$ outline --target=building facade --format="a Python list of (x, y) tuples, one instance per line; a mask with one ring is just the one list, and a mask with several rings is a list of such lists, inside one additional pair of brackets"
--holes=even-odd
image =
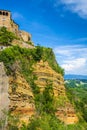
[(27, 32), (19, 30), (19, 28), (18, 24), (17, 24), (13, 21), (11, 16), (11, 12), (6, 10), (0, 10), (0, 27), (4, 27), (3, 26), (5, 27), (10, 31), (14, 33), (15, 33), (15, 35), (19, 37), (21, 39), (26, 42), (30, 40), (31, 39), (31, 35)]

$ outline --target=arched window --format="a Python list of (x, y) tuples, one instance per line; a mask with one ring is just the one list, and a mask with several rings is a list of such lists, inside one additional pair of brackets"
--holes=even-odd
[(6, 16), (8, 16), (8, 12), (6, 12)]
[(0, 10), (0, 15), (2, 15), (2, 12)]
[(5, 12), (3, 12), (3, 15), (5, 15)]

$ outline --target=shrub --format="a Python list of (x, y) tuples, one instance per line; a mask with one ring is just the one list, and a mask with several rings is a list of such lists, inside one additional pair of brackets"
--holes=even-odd
[(2, 44), (6, 46), (10, 45), (12, 41), (16, 38), (15, 34), (9, 31), (7, 31), (6, 27), (2, 27), (1, 29), (0, 27), (0, 44)]

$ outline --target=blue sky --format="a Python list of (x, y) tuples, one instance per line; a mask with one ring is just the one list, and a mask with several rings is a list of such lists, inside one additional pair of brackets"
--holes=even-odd
[(65, 73), (68, 74), (79, 74), (86, 75), (87, 73), (87, 0), (20, 0), (22, 1), (14, 0), (4, 0), (0, 2), (0, 9), (10, 10), (12, 12), (12, 16), (15, 21), (20, 25), (20, 30), (25, 30), (31, 33), (32, 35), (32, 41), (36, 44), (34, 45), (40, 44), (40, 45), (53, 48), (57, 60), (60, 65), (65, 69)]

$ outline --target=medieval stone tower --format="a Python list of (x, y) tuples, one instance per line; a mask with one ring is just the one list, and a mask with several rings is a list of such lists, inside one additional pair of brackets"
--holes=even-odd
[(31, 35), (27, 32), (19, 30), (19, 28), (18, 24), (17, 24), (13, 21), (11, 16), (11, 12), (6, 10), (0, 10), (0, 27), (1, 27), (5, 26), (8, 30), (14, 33), (15, 33), (15, 35), (27, 42), (28, 41), (31, 39)]

